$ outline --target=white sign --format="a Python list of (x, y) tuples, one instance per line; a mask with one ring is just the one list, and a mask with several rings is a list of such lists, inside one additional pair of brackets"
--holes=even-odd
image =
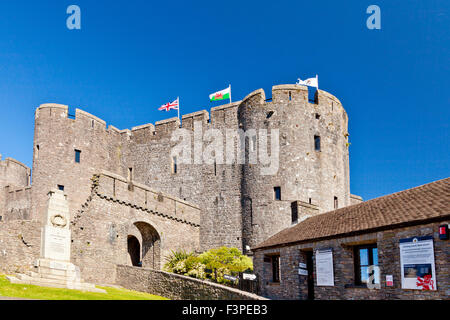
[(298, 274), (301, 275), (307, 276), (308, 275), (308, 271), (305, 269), (299, 268), (298, 270)]
[(317, 286), (334, 286), (333, 258), (332, 251), (333, 250), (329, 249), (324, 250), (316, 250), (316, 266), (317, 282)]
[(389, 287), (393, 286), (393, 275), (386, 275), (386, 286), (390, 286)]
[(307, 269), (307, 267), (305, 263), (299, 263), (299, 268)]
[(405, 289), (432, 290), (437, 290), (434, 255), (433, 238), (429, 236), (427, 237), (417, 237), (400, 240), (400, 258), (401, 272), (402, 288)]
[(223, 275), (224, 279), (232, 281), (236, 281), (237, 279), (236, 277), (228, 275), (224, 275), (224, 277)]
[(256, 275), (252, 274), (243, 273), (243, 279), (246, 280), (254, 280), (256, 279)]

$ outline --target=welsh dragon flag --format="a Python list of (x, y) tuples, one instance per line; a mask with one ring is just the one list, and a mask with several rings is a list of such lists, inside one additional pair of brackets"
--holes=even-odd
[(217, 101), (226, 99), (230, 99), (231, 102), (231, 86), (229, 86), (229, 87), (225, 89), (214, 93), (209, 96), (210, 97), (210, 101)]

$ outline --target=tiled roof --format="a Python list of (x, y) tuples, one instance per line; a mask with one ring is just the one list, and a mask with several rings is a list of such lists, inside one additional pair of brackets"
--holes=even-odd
[(299, 242), (304, 242), (359, 232), (369, 231), (380, 228), (387, 228), (391, 226), (415, 223), (447, 216), (450, 217), (450, 177), (438, 181), (364, 202), (311, 217), (296, 225), (278, 233), (258, 245), (253, 250)]

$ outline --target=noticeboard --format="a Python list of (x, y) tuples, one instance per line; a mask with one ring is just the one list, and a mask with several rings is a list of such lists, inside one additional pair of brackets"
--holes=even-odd
[(434, 255), (433, 237), (430, 236), (426, 237), (416, 237), (400, 240), (400, 255), (401, 275), (402, 289), (433, 290), (437, 290)]

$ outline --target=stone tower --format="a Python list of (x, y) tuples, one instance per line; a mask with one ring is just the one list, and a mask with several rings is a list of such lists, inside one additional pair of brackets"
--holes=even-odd
[[(241, 195), (243, 199), (243, 228), (245, 245), (254, 246), (274, 234), (274, 229), (279, 231), (288, 227), (306, 214), (323, 212), (350, 205), (348, 136), (347, 129), (348, 120), (347, 115), (338, 99), (322, 90), (318, 91), (315, 101), (309, 101), (307, 87), (296, 85), (282, 85), (273, 87), (272, 100), (266, 101), (264, 90), (258, 90), (245, 97), (239, 107), (238, 116), (245, 131), (251, 128), (272, 130), (279, 129), (279, 169), (276, 175), (261, 175), (261, 164), (243, 167)], [(305, 205), (297, 206), (298, 201)], [(298, 218), (293, 220), (295, 212)], [(311, 210), (314, 206), (318, 210)]]
[[(112, 126), (107, 127), (104, 121), (77, 108), (74, 118), (69, 116), (67, 106), (54, 104), (41, 105), (36, 111), (33, 170), (32, 217), (43, 220), (48, 190), (62, 187), (67, 195), (72, 218), (89, 196), (92, 176), (104, 169), (117, 174), (132, 182), (140, 183), (201, 206), (200, 233), (201, 248), (206, 249), (223, 245), (246, 249), (295, 223), (294, 214), (300, 219), (308, 214), (315, 214), (350, 205), (348, 137), (347, 129), (348, 121), (347, 114), (338, 99), (325, 91), (318, 90), (315, 101), (308, 101), (308, 87), (297, 85), (273, 86), (271, 99), (267, 99), (262, 89), (254, 91), (241, 101), (212, 108), (210, 113), (204, 110), (182, 116), (182, 128), (196, 134), (202, 134), (211, 129), (218, 129), (225, 134), (226, 130), (255, 130), (266, 129), (270, 138), (277, 129), (279, 133), (279, 168), (273, 175), (260, 175), (263, 164), (214, 164), (210, 163), (192, 164), (180, 164), (174, 173), (171, 149), (177, 143), (172, 140), (172, 135), (181, 126), (177, 117), (125, 130), (119, 130)], [(246, 145), (246, 154), (259, 149), (250, 136)]]

